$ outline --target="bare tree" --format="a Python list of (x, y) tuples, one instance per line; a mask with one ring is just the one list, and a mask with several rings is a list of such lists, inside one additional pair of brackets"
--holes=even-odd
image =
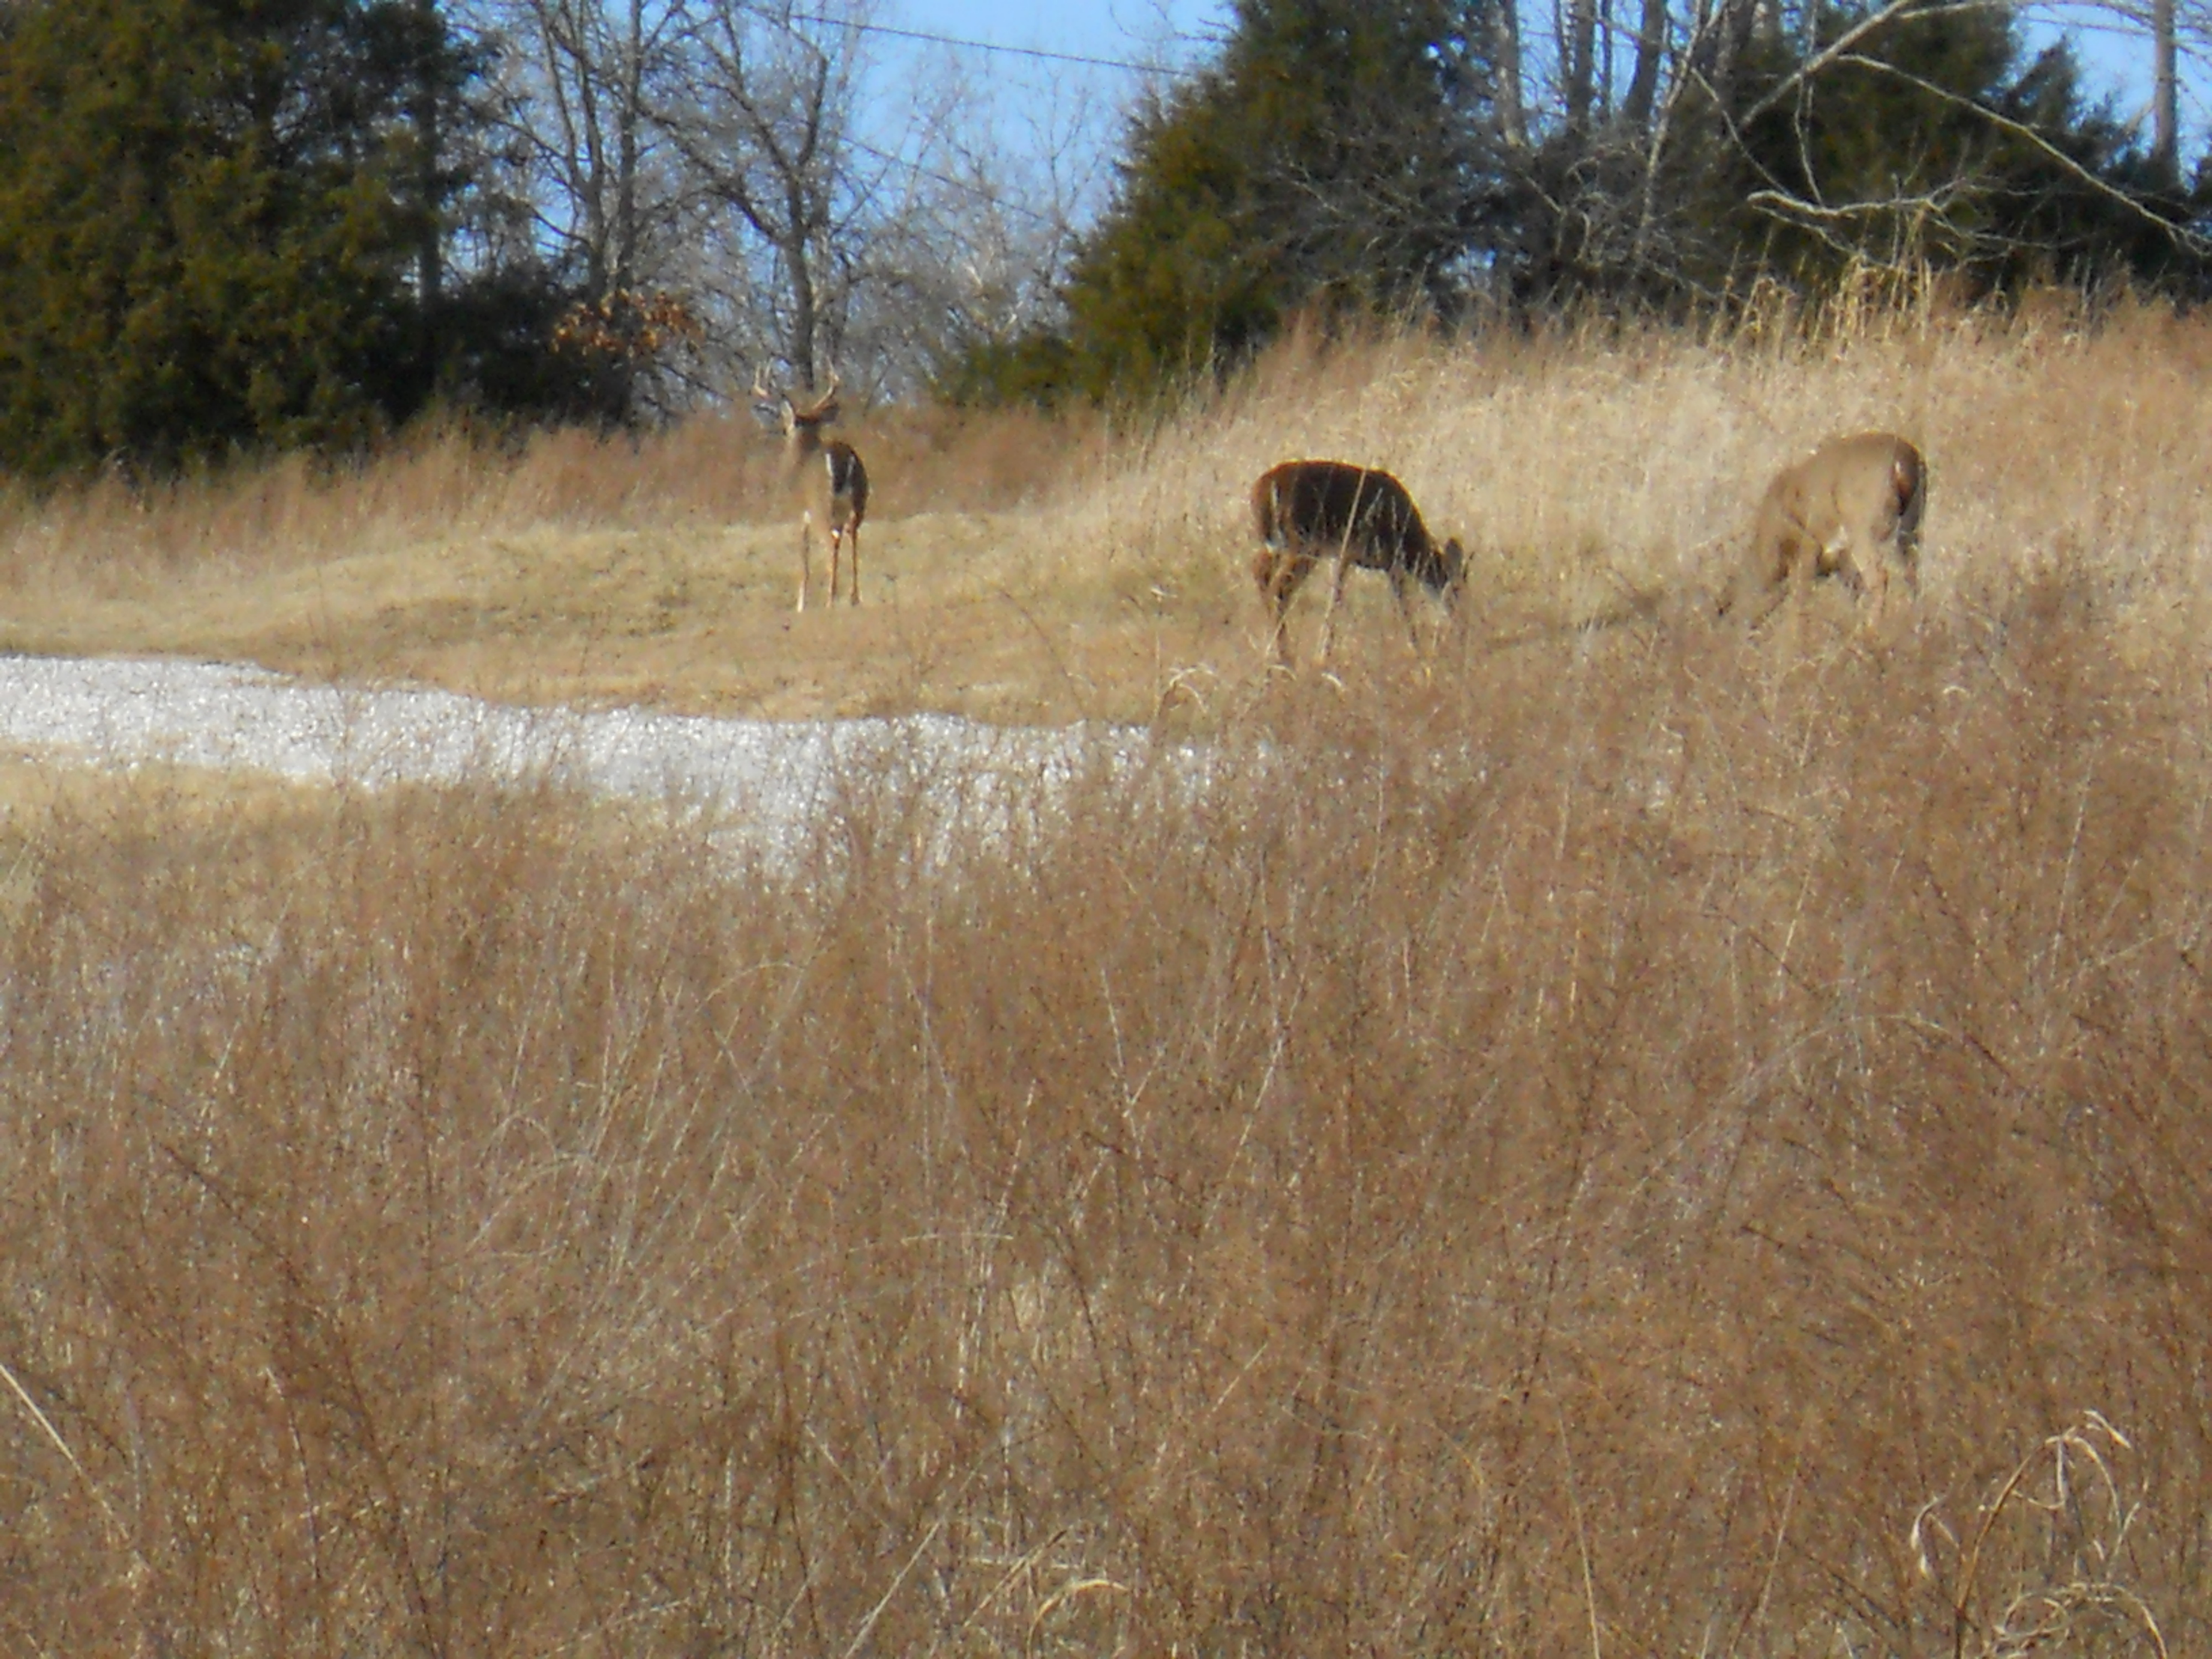
[(1576, 133), (1587, 131), (1590, 124), (1594, 92), (1595, 55), (1598, 39), (1596, 0), (1567, 0), (1564, 33), (1564, 114), (1567, 131)]
[[(2179, 180), (2179, 71), (2206, 40), (2207, 0), (2079, 0), (2090, 27), (2121, 17), (2146, 32), (2154, 88), (2146, 155), (2164, 187), (2158, 201), (2124, 184), (2124, 135), (2091, 110), (2063, 133), (2028, 124), (2002, 88), (1933, 85), (1894, 56), (1895, 33), (1949, 11), (1972, 21), (2023, 6), (2025, 0), (1871, 0), (1864, 7), (1820, 6), (1818, 0), (1639, 0), (1636, 27), (1614, 30), (1604, 0), (1553, 0), (1547, 30), (1519, 41), (1517, 58), (1493, 66), (1495, 150), (1510, 171), (1512, 246), (1492, 269), (1526, 295), (1580, 289), (1720, 299), (1764, 259), (1743, 240), (1742, 208), (1764, 216), (1791, 247), (1821, 246), (1829, 267), (1884, 270), (1902, 282), (1935, 264), (1965, 261), (1982, 270), (2084, 268), (2127, 243), (2202, 262), (2212, 251), (2170, 199)], [(1980, 122), (1987, 137), (1942, 149), (1903, 145), (1886, 182), (1863, 166), (1848, 180), (1834, 176), (1836, 154), (1821, 147), (1821, 112), (1880, 84), (1931, 111), (1948, 104), (1948, 131)], [(1511, 46), (1499, 0), (1468, 0), (1502, 52)], [(1506, 90), (1517, 84), (1544, 89), (1522, 112), (1508, 105)], [(1617, 55), (1626, 95), (1613, 105), (1612, 61)], [(2024, 62), (2015, 85), (2032, 86), (2035, 71)]]
[(860, 272), (881, 228), (879, 210), (902, 166), (890, 146), (867, 143), (860, 131), (868, 0), (689, 0), (675, 44), (678, 62), (659, 111), (684, 157), (699, 205), (710, 259), (708, 298), (731, 356), (768, 356), (787, 366), (802, 386), (818, 386), (843, 346)]
[(609, 406), (632, 413), (675, 413), (699, 392), (690, 343), (699, 238), (687, 206), (691, 194), (682, 157), (655, 112), (660, 84), (671, 74), (681, 0), (481, 0), (475, 10), (489, 39), (496, 43), (501, 117), (500, 192), (517, 222), (504, 262), (544, 273), (550, 289), (570, 302), (555, 336), (559, 349), (580, 354), (609, 392)]
[(540, 235), (557, 265), (575, 270), (585, 296), (597, 301), (621, 291), (667, 283), (682, 257), (684, 184), (676, 153), (653, 114), (658, 85), (670, 69), (672, 39), (681, 15), (674, 0), (495, 0), (494, 16), (507, 47), (504, 70), (514, 100), (515, 144), (532, 185)]
[[(1085, 210), (1102, 196), (1111, 112), (1080, 87), (1050, 88), (1025, 111), (1008, 111), (996, 78), (964, 76), (951, 52), (902, 53), (891, 74), (867, 50), (879, 38), (870, 0), (473, 0), (477, 22), (497, 43), (505, 117), (502, 194), (521, 209), (502, 252), (544, 265), (577, 300), (559, 338), (626, 373), (643, 366), (661, 405), (696, 395), (732, 401), (764, 366), (800, 386), (817, 386), (834, 371), (862, 398), (908, 394), (971, 343), (1014, 337), (1049, 307)], [(654, 362), (655, 349), (672, 338), (687, 348)]]
[(874, 239), (847, 337), (878, 366), (885, 390), (901, 392), (979, 352), (1009, 345), (1053, 319), (1087, 204), (1103, 195), (1106, 166), (1101, 137), (1107, 112), (1080, 85), (1066, 86), (1028, 113), (1008, 115), (990, 88), (975, 86), (949, 67), (916, 133), (916, 161), (906, 169), (906, 189)]
[(1633, 41), (1633, 67), (1622, 112), (1638, 136), (1648, 136), (1650, 131), (1669, 21), (1667, 0), (1641, 0), (1640, 25)]

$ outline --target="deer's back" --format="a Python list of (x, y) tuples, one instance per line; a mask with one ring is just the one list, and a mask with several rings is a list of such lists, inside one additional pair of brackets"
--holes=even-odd
[(1332, 556), (1344, 548), (1358, 566), (1380, 569), (1401, 568), (1432, 554), (1433, 543), (1405, 486), (1385, 471), (1334, 461), (1291, 461), (1272, 467), (1255, 482), (1251, 496), (1254, 522), (1258, 538), (1270, 546), (1296, 550), (1310, 556)]
[(1824, 538), (1838, 533), (1863, 533), (1886, 540), (1903, 520), (1916, 516), (1923, 486), (1923, 464), (1918, 450), (1907, 441), (1890, 434), (1868, 433), (1830, 442), (1777, 476), (1769, 489), (1764, 515), (1771, 524), (1788, 520)]

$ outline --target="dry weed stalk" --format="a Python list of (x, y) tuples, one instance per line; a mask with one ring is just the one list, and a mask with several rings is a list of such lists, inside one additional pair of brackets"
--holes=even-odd
[[(871, 459), (870, 558), (902, 613), (897, 621), (792, 635), (762, 597), (784, 582), (776, 458), (738, 422), (705, 418), (633, 439), (427, 432), (354, 469), (283, 463), (155, 489), (118, 480), (0, 501), (0, 588), (13, 648), (238, 654), (315, 672), (398, 673), (492, 695), (596, 700), (652, 693), (678, 707), (814, 714), (939, 707), (998, 718), (1070, 718), (1055, 651), (1087, 687), (1080, 709), (1139, 721), (1184, 669), (1251, 685), (1248, 480), (1288, 453), (1358, 455), (1401, 478), (1436, 522), (1481, 526), (1485, 574), (1471, 649), (1677, 617), (1727, 579), (1773, 458), (1844, 428), (1888, 428), (1925, 435), (1944, 495), (1922, 563), (1930, 610), (1989, 617), (2035, 571), (2062, 568), (2113, 596), (2112, 621), (2148, 648), (2199, 629), (2197, 549), (2212, 544), (2212, 505), (2191, 482), (2212, 471), (2212, 438), (2193, 416), (2212, 378), (2212, 325), (2124, 307), (2092, 318), (2047, 305), (2000, 319), (1928, 302), (1909, 313), (1750, 312), (1732, 334), (1582, 324), (1456, 340), (1410, 334), (1285, 348), (1237, 381), (1131, 429), (1110, 416), (881, 410), (855, 439)], [(894, 630), (933, 639), (927, 677), (879, 647)], [(1379, 630), (1359, 629), (1369, 660), (1345, 671), (1392, 673)], [(688, 582), (617, 580), (680, 555)], [(1123, 601), (1156, 587), (1176, 599), (1152, 614)], [(1012, 593), (1040, 629), (1000, 613)]]
[[(2085, 1649), (2101, 1655), (2113, 1652), (2112, 1617), (2164, 1659), (2167, 1644), (2150, 1607), (2131, 1585), (2114, 1576), (2127, 1552), (2143, 1500), (2123, 1488), (2118, 1462), (2136, 1451), (2132, 1443), (2099, 1413), (2089, 1411), (2075, 1423), (2046, 1438), (2015, 1465), (1969, 1519), (1964, 1539), (1942, 1517), (1942, 1498), (1929, 1499), (1915, 1516), (1909, 1538), (1921, 1577), (1933, 1582), (1948, 1578), (1954, 1659), (1966, 1659), (1972, 1641), (1977, 1659), (2021, 1659), (2032, 1653)], [(2021, 1511), (2041, 1537), (1998, 1538), (1999, 1528), (2018, 1518)], [(2002, 1599), (1978, 1620), (1977, 1599), (1993, 1593)], [(2017, 1555), (2001, 1564), (1995, 1551), (2010, 1541)], [(1993, 1591), (1984, 1589), (1984, 1577), (2008, 1580)]]
[[(2181, 488), (2075, 499), (2139, 440), (2179, 474), (2203, 432), (2179, 421), (2192, 340), (2145, 325), (2052, 349), (2051, 404), (2026, 398), (2027, 346), (1936, 338), (1908, 394), (1960, 414), (1921, 624), (1882, 652), (1819, 633), (1801, 653), (1697, 622), (1477, 639), (1431, 681), (1347, 665), (1338, 687), (1220, 679), (1201, 757), (1050, 781), (855, 769), (832, 781), (794, 868), (736, 863), (712, 823), (621, 817), (554, 790), (441, 789), (197, 803), (134, 779), (55, 800), (50, 767), (0, 817), (0, 1358), (82, 1467), (82, 1482), (27, 1413), (0, 1445), (0, 1630), (29, 1652), (766, 1652), (810, 1659), (871, 1650), (1048, 1659), (1110, 1652), (1998, 1654), (2032, 1638), (2189, 1653), (2212, 1646), (2212, 1583), (2190, 1527), (2153, 1524), (2118, 1443), (2085, 1421), (1971, 1513), (1923, 1517), (1934, 1594), (1899, 1522), (1942, 1470), (1982, 1467), (1991, 1435), (2027, 1443), (2094, 1397), (2185, 1493), (2212, 1485), (2197, 1361), (2212, 1346), (2212, 1234), (2197, 1172), (2210, 1166), (2212, 697), (2194, 629), (2196, 507)], [(1723, 462), (1897, 384), (1897, 357), (1694, 353), (1661, 340), (1627, 366), (1577, 340), (1534, 341), (1495, 362), (1403, 465), (1456, 512), (1484, 488), (1450, 458), (1576, 443), (1584, 489), (1493, 497), (1519, 546), (1557, 546), (1642, 501), (1655, 546), (1744, 512), (1645, 441), (1683, 418)], [(1196, 459), (1164, 445), (1129, 535), (1234, 566), (1242, 506), (1197, 507), (1295, 417), (1318, 433), (1389, 415), (1462, 364), (1422, 349), (1304, 414), (1232, 391)], [(2118, 436), (2059, 419), (2120, 367), (2143, 418), (2108, 400)], [(1249, 657), (1249, 592), (1192, 578), (1161, 591), (1238, 605), (1224, 632)], [(1990, 553), (2033, 510), (2047, 556)], [(1182, 665), (1143, 651), (1144, 708)], [(1062, 653), (1065, 614), (1019, 595)], [(97, 1490), (146, 1571), (92, 1516)]]

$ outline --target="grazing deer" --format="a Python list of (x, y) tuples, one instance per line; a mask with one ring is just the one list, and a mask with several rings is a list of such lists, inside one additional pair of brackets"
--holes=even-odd
[(1815, 578), (1839, 574), (1855, 594), (1872, 597), (1867, 627), (1880, 626), (1893, 560), (1910, 592), (1917, 595), (1918, 538), (1925, 497), (1925, 471), (1922, 455), (1911, 443), (1890, 433), (1870, 432), (1830, 441), (1773, 477), (1759, 507), (1748, 555), (1717, 605), (1723, 614), (1740, 606), (1753, 623), (1771, 613), (1793, 580), (1803, 589)]
[(815, 515), (818, 511), (830, 542), (830, 602), (834, 605), (838, 596), (841, 546), (849, 537), (852, 569), (850, 604), (860, 603), (859, 536), (868, 501), (868, 475), (855, 449), (842, 441), (823, 441), (820, 428), (838, 417), (837, 375), (833, 370), (827, 392), (807, 406), (799, 406), (787, 392), (769, 390), (757, 374), (754, 390), (757, 407), (779, 419), (785, 438), (784, 475), (787, 489), (798, 498), (801, 511), (799, 551), (801, 577), (796, 609), (803, 613), (811, 598), (811, 548)]
[(1253, 562), (1252, 572), (1269, 610), (1273, 655), (1286, 667), (1292, 665), (1285, 629), (1291, 599), (1320, 560), (1332, 557), (1337, 562), (1319, 653), (1325, 665), (1331, 652), (1335, 617), (1348, 572), (1354, 566), (1386, 572), (1417, 652), (1419, 645), (1410, 600), (1409, 580), (1416, 578), (1452, 606), (1465, 580), (1465, 556), (1456, 538), (1437, 546), (1404, 486), (1387, 471), (1337, 461), (1301, 460), (1279, 464), (1259, 477), (1251, 491), (1253, 522), (1262, 548)]

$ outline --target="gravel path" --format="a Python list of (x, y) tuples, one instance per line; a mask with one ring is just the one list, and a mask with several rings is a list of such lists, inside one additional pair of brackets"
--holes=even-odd
[(788, 845), (842, 775), (909, 779), (957, 771), (966, 781), (1020, 780), (1057, 781), (1085, 763), (1134, 763), (1147, 747), (1144, 733), (1126, 728), (998, 728), (946, 715), (794, 723), (682, 716), (633, 709), (516, 708), (432, 690), (378, 690), (313, 684), (252, 667), (165, 659), (73, 659), (0, 656), (0, 742), (71, 757), (88, 763), (124, 769), (149, 762), (252, 769), (298, 780), (381, 785), (398, 781), (549, 776), (605, 794), (684, 802), (720, 811), (773, 843)]

